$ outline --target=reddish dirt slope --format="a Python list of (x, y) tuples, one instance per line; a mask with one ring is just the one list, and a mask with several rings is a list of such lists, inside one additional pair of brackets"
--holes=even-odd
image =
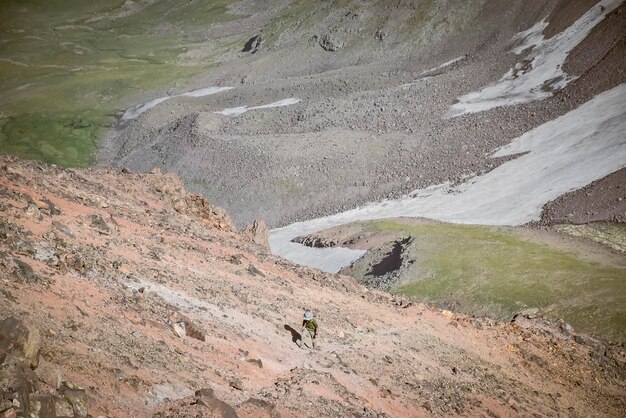
[[(204, 200), (184, 191), (178, 178), (158, 172), (143, 175), (102, 170), (66, 170), (0, 156), (0, 321), (13, 316), (41, 334), (40, 360), (30, 392), (49, 393), (83, 388), (89, 412), (94, 416), (341, 416), (530, 416), (622, 416), (626, 408), (623, 347), (594, 340), (531, 321), (501, 324), (485, 319), (470, 318), (395, 299), (386, 294), (365, 289), (350, 278), (296, 266), (275, 257), (235, 231), (227, 215)], [(317, 350), (302, 350), (291, 340), (305, 308), (314, 309), (321, 327)], [(3, 386), (0, 406), (10, 413), (23, 414), (24, 405), (6, 404), (16, 392)]]

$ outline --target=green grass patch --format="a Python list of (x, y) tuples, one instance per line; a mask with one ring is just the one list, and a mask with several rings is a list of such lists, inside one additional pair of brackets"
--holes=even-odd
[(263, 29), (264, 38), (264, 42), (271, 45), (276, 43), (284, 32), (303, 32), (313, 27), (325, 19), (329, 13), (348, 6), (355, 2), (351, 0), (335, 0), (323, 3), (306, 0), (294, 0)]
[(570, 252), (539, 241), (523, 237), (510, 228), (437, 224), (409, 225), (393, 221), (372, 222), (369, 227), (381, 231), (397, 230), (415, 237), (415, 243), (413, 248), (416, 264), (413, 277), (410, 282), (393, 291), (429, 302), (449, 302), (458, 303), (462, 310), (471, 314), (484, 314), (503, 319), (510, 319), (512, 315), (528, 308), (538, 308), (539, 312), (553, 319), (562, 318), (571, 323), (579, 330), (622, 339), (626, 336), (626, 268), (605, 265), (602, 261), (590, 261)]
[[(3, 2), (3, 12), (0, 18), (0, 125), (0, 151), (68, 166), (85, 166), (91, 163), (98, 138), (114, 123), (117, 112), (150, 98), (146, 93), (182, 84), (214, 67), (220, 54), (235, 46), (206, 38), (204, 33), (211, 24), (241, 17), (225, 13), (230, 0), (218, 0), (209, 2), (182, 0), (158, 1), (141, 9), (125, 6), (125, 0), (106, 0), (95, 2), (76, 0), (25, 0)], [(214, 54), (202, 60), (190, 61), (183, 57), (189, 50), (209, 45)]]
[(273, 181), (275, 182), (274, 183), (278, 188), (280, 190), (287, 194), (295, 193), (301, 189), (300, 185), (296, 180), (292, 179), (277, 179)]
[(600, 222), (594, 222), (594, 223), (579, 225), (568, 224), (556, 225), (554, 229), (576, 237), (580, 237), (592, 240), (622, 253), (626, 254), (626, 226), (618, 223)]

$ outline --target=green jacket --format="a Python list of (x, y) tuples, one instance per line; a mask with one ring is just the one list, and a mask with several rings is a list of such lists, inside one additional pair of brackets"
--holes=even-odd
[(315, 319), (312, 319), (308, 321), (306, 320), (303, 321), (302, 327), (305, 328), (311, 332), (313, 332), (315, 335), (317, 332), (318, 325)]

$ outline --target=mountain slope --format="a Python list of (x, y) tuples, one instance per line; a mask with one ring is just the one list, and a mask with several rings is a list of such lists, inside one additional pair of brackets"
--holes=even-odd
[[(227, 54), (219, 66), (197, 79), (191, 87), (226, 85), (232, 90), (195, 100), (169, 100), (106, 135), (98, 154), (100, 164), (146, 171), (155, 166), (178, 173), (192, 191), (209, 195), (228, 210), (239, 227), (260, 216), (274, 227), (335, 213), (445, 182), (459, 183), (494, 169), (514, 156), (491, 158), (493, 152), (520, 136), (581, 106), (599, 94), (625, 83), (624, 4), (618, 0), (595, 2), (452, 1), (362, 2), (324, 2), (318, 7), (307, 1), (292, 1), (272, 18), (261, 23), (253, 15), (213, 26), (210, 34), (234, 34), (246, 27), (246, 37), (261, 36), (257, 51)], [(233, 109), (271, 104), (284, 99), (301, 99), (296, 104), (232, 113)], [(497, 100), (482, 104), (481, 93), (493, 93)], [(473, 110), (462, 113), (469, 99)]]
[[(14, 316), (32, 330), (39, 330), (41, 345), (39, 364), (30, 380), (36, 387), (17, 391), (41, 400), (74, 390), (82, 393), (91, 415), (124, 416), (183, 416), (212, 413), (233, 414), (227, 403), (241, 416), (325, 416), (532, 415), (619, 416), (626, 406), (624, 394), (624, 348), (572, 333), (568, 327), (520, 318), (512, 325), (452, 314), (365, 289), (349, 277), (325, 274), (280, 260), (235, 231), (227, 215), (203, 199), (185, 192), (176, 176), (155, 171), (145, 174), (99, 170), (66, 170), (4, 156), (0, 158), (0, 321)], [(319, 350), (302, 350), (291, 340), (305, 308), (315, 310), (320, 326)], [(11, 381), (13, 353), (0, 343), (0, 356), (5, 362), (0, 381)], [(20, 415), (28, 404), (22, 398), (18, 406), (11, 406)], [(5, 389), (4, 400), (15, 396), (15, 391)]]

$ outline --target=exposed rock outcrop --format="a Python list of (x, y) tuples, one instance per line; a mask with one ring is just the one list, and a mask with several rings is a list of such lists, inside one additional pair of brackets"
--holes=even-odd
[(270, 249), (269, 241), (270, 231), (265, 221), (261, 219), (256, 219), (251, 225), (247, 225), (244, 230), (243, 234), (249, 237), (252, 241), (268, 250)]
[(209, 223), (214, 227), (229, 232), (235, 232), (236, 230), (228, 213), (222, 208), (214, 206), (204, 197), (190, 193), (186, 191), (182, 182), (178, 176), (172, 173), (162, 173), (159, 168), (155, 168), (149, 173), (141, 177), (151, 184), (156, 192), (161, 193), (168, 198), (172, 208), (178, 213), (195, 216), (199, 217)]
[(212, 389), (201, 389), (196, 391), (193, 396), (189, 396), (179, 400), (166, 402), (158, 407), (151, 418), (181, 418), (190, 417), (215, 418), (237, 418), (238, 414), (232, 406), (216, 397)]
[(325, 50), (330, 52), (334, 52), (344, 47), (343, 42), (342, 42), (336, 38), (333, 34), (328, 33), (320, 37), (319, 41), (319, 45)]
[(260, 35), (255, 35), (247, 41), (242, 50), (242, 52), (249, 52), (252, 54), (256, 53), (259, 49), (262, 43), (262, 36)]
[(33, 369), (37, 367), (39, 363), (39, 353), (41, 342), (41, 338), (39, 332), (36, 328), (30, 328), (15, 318), (10, 317), (0, 321), (0, 364), (6, 364), (25, 365)]
[(50, 378), (46, 371), (37, 371), (40, 362), (41, 336), (39, 330), (13, 317), (8, 317), (0, 322), (0, 417), (5, 418), (16, 418), (20, 417), (39, 418), (68, 418), (79, 417), (83, 418), (89, 416), (85, 391), (67, 382), (60, 383), (60, 376), (56, 379)]

